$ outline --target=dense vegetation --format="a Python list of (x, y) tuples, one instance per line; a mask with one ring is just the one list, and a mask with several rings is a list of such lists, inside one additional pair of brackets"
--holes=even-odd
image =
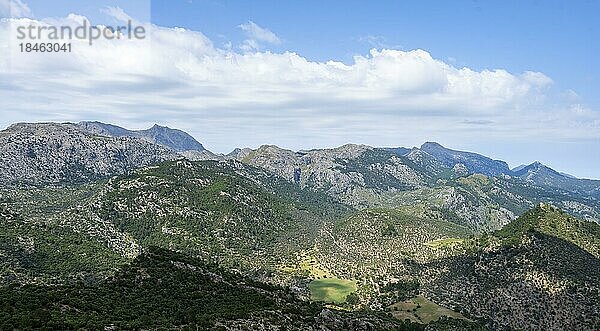
[(292, 330), (342, 329), (377, 330), (423, 330), (422, 326), (395, 320), (385, 315), (338, 312), (325, 309), (320, 304), (299, 300), (285, 288), (261, 283), (240, 275), (231, 273), (188, 256), (157, 248), (151, 247), (107, 281), (93, 284), (78, 283), (56, 286), (27, 285), (0, 288), (0, 328), (5, 329), (150, 329), (164, 329), (181, 328), (190, 330), (231, 328), (235, 329), (280, 328)]
[(576, 245), (600, 259), (600, 225), (594, 222), (580, 220), (575, 218), (556, 208), (546, 204), (542, 204), (527, 212), (516, 220), (495, 233), (499, 237), (512, 242), (519, 241), (524, 234), (535, 231), (566, 240)]
[[(278, 306), (287, 308), (280, 313), (286, 313), (310, 316), (321, 310), (319, 305), (292, 300), (280, 294), (284, 290), (271, 286), (257, 283), (245, 278), (210, 267), (192, 258), (155, 248), (149, 248), (148, 253), (141, 255), (110, 280), (98, 284), (88, 285), (82, 283), (52, 287), (32, 285), (17, 287), (3, 288), (0, 293), (1, 320), (3, 329), (26, 328), (77, 329), (84, 328), (96, 329), (112, 325), (122, 329), (133, 329), (153, 327), (196, 326), (204, 327), (214, 325), (218, 319), (238, 319), (248, 318), (253, 314), (276, 309), (276, 300), (283, 300)], [(285, 307), (290, 300), (292, 305)]]
[[(280, 326), (290, 329), (474, 329), (483, 328), (550, 329), (571, 324), (578, 329), (598, 329), (600, 232), (598, 224), (578, 219), (546, 203), (527, 211), (529, 205), (561, 197), (589, 203), (584, 199), (525, 185), (513, 178), (478, 175), (456, 177), (448, 173), (430, 173), (414, 179), (395, 172), (406, 167), (418, 172), (424, 166), (402, 156), (385, 162), (383, 152), (368, 150), (352, 161), (335, 160), (342, 167), (334, 174), (352, 177), (359, 172), (367, 193), (379, 190), (380, 195), (366, 197), (379, 207), (357, 210), (339, 202), (331, 192), (289, 181), (257, 167), (234, 161), (171, 161), (87, 185), (5, 187), (0, 190), (0, 255), (1, 259), (0, 326), (4, 328), (100, 329), (108, 326), (121, 329), (174, 328), (256, 329)], [(330, 309), (313, 301), (328, 301)], [(490, 230), (503, 229), (481, 235), (483, 229)], [(399, 182), (418, 184), (401, 186)]]
[(558, 325), (565, 325), (578, 330), (597, 330), (600, 326), (600, 261), (595, 255), (598, 245), (597, 224), (579, 220), (549, 205), (540, 205), (493, 234), (465, 241), (466, 253), (430, 262), (424, 266), (423, 288), (425, 293), (436, 301), (472, 317), (476, 317), (495, 330), (504, 327), (516, 329), (556, 329)]

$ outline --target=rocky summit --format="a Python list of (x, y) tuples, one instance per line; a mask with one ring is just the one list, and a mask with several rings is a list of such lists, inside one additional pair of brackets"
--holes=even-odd
[(162, 126), (156, 124), (150, 128), (145, 130), (129, 130), (113, 125), (97, 122), (84, 122), (77, 123), (77, 126), (84, 130), (94, 134), (112, 137), (128, 137), (139, 138), (156, 144), (161, 145), (178, 152), (191, 151), (201, 152), (205, 150), (202, 144), (197, 141), (190, 135), (183, 131)]

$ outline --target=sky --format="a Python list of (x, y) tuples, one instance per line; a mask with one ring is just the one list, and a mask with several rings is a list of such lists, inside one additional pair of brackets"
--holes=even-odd
[[(448, 147), (472, 151), (507, 161), (512, 167), (538, 160), (557, 170), (588, 178), (600, 178), (600, 66), (596, 60), (600, 49), (600, 1), (320, 1), (130, 0), (126, 1), (0, 0), (0, 47), (0, 128), (16, 122), (100, 120), (138, 130), (156, 123), (186, 130), (212, 151), (226, 153), (236, 147), (255, 147), (272, 143), (292, 150), (338, 146), (349, 142), (379, 146), (417, 146), (426, 141), (436, 141)], [(96, 40), (92, 46), (81, 40), (74, 40), (71, 54), (21, 54), (14, 29), (23, 24), (75, 26), (85, 20), (95, 25), (118, 25), (130, 19), (148, 30), (145, 40)]]

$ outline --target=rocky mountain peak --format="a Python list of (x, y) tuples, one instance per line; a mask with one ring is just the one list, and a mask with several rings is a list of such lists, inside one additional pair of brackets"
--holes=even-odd
[(493, 176), (503, 174), (509, 174), (510, 170), (506, 162), (489, 158), (479, 154), (449, 149), (444, 147), (436, 142), (427, 142), (422, 145), (420, 149), (426, 152), (434, 157), (448, 168), (453, 168), (456, 164), (461, 163), (472, 173), (481, 173), (489, 176)]
[(176, 152), (193, 151), (201, 152), (205, 150), (204, 146), (186, 132), (176, 129), (172, 129), (166, 126), (155, 124), (150, 128), (145, 130), (130, 130), (114, 125), (93, 121), (95, 122), (81, 122), (76, 125), (88, 132), (100, 135), (115, 137), (129, 137), (138, 138), (164, 146)]
[(430, 141), (426, 142), (421, 145), (421, 149), (435, 148), (444, 149), (444, 146), (436, 142), (435, 142)]

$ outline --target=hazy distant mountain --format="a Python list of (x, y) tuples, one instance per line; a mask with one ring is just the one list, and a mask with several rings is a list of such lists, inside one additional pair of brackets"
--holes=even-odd
[[(525, 169), (523, 168), (531, 167), (531, 166), (541, 162), (537, 161), (532, 164), (529, 165), (525, 164), (520, 165), (510, 170), (514, 173), (521, 173), (521, 170)], [(564, 172), (557, 172), (561, 175), (574, 179), (578, 179), (578, 177), (572, 175)], [(552, 168), (547, 167), (550, 169)]]
[[(421, 203), (441, 209), (455, 222), (477, 232), (496, 230), (539, 202), (551, 202), (580, 217), (590, 220), (600, 220), (600, 205), (588, 195), (582, 195), (572, 191), (564, 191), (558, 188), (541, 185), (512, 176), (492, 176), (472, 173), (477, 172), (492, 172), (512, 175), (506, 163), (473, 153), (457, 152), (442, 147), (433, 152), (437, 157), (420, 148), (412, 148), (407, 154), (399, 155), (387, 148), (383, 149), (362, 145), (348, 145), (336, 148), (295, 152), (267, 144), (255, 150), (247, 149), (237, 149), (229, 155), (243, 162), (264, 168), (292, 182), (297, 182), (300, 186), (323, 191), (343, 202), (359, 208), (403, 206)], [(445, 162), (451, 153), (457, 155), (461, 163)], [(425, 150), (432, 150), (431, 144), (425, 144)], [(404, 152), (403, 148), (393, 150)], [(470, 169), (464, 164), (470, 164)]]
[(224, 156), (229, 159), (234, 159), (241, 160), (250, 154), (253, 150), (249, 148), (236, 148), (229, 153)]
[(89, 132), (100, 135), (116, 137), (131, 137), (140, 138), (169, 148), (177, 152), (190, 151), (196, 151), (201, 152), (205, 150), (202, 144), (195, 140), (192, 136), (185, 132), (177, 129), (172, 129), (165, 126), (160, 126), (156, 124), (151, 128), (144, 130), (129, 130), (116, 126), (99, 122), (84, 122), (76, 124), (80, 127)]
[(458, 151), (446, 148), (439, 144), (434, 142), (425, 142), (419, 149), (426, 152), (436, 158), (446, 166), (452, 168), (458, 164), (462, 164), (472, 173), (479, 173), (491, 176), (503, 174), (510, 174), (510, 170), (506, 162), (489, 158), (475, 153), (469, 152)]
[(522, 179), (540, 186), (559, 189), (576, 192), (594, 195), (600, 195), (600, 180), (579, 179), (570, 175), (560, 173), (552, 169), (537, 161), (531, 164), (514, 171), (514, 175)]
[(573, 179), (578, 179), (578, 177), (572, 175), (564, 172), (558, 172), (562, 175)]
[[(434, 174), (444, 177), (445, 173), (447, 178), (451, 173), (450, 167), (448, 167), (441, 161), (432, 155), (423, 150), (416, 148), (412, 148), (409, 152), (405, 154), (405, 157), (421, 167)], [(467, 175), (469, 171), (464, 171), (460, 172), (458, 171), (454, 171), (454, 175)], [(458, 168), (460, 164), (453, 166)]]

